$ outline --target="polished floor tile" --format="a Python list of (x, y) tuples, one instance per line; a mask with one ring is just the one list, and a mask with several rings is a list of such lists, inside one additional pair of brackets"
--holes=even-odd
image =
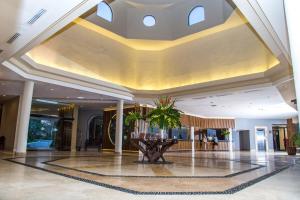
[[(167, 199), (169, 194), (175, 198), (183, 198), (184, 195), (194, 194), (191, 198), (196, 195), (198, 198), (215, 196), (218, 197), (223, 195), (226, 200), (230, 193), (230, 198), (244, 193), (250, 189), (255, 188), (262, 193), (266, 192), (258, 186), (262, 183), (268, 182), (275, 177), (282, 176), (283, 183), (280, 189), (284, 193), (288, 193), (289, 199), (293, 199), (294, 195), (299, 195), (299, 190), (289, 186), (289, 190), (283, 189), (291, 182), (295, 182), (294, 177), (291, 179), (290, 173), (296, 173), (295, 176), (299, 178), (299, 169), (297, 157), (290, 157), (281, 155), (263, 154), (236, 153), (232, 154), (221, 152), (198, 152), (195, 159), (189, 158), (189, 153), (173, 154), (169, 154), (166, 158), (174, 163), (166, 165), (148, 165), (135, 163), (139, 156), (133, 154), (126, 154), (122, 156), (117, 156), (111, 153), (87, 153), (69, 154), (65, 152), (36, 152), (34, 153), (29, 153), (26, 158), (14, 158), (9, 161), (2, 160), (0, 167), (0, 199), (13, 199), (18, 196), (12, 190), (9, 186), (13, 186), (26, 194), (30, 191), (33, 196), (40, 196), (42, 191), (47, 195), (52, 196), (56, 194), (62, 199), (66, 199), (74, 193), (78, 193), (78, 199), (87, 199), (101, 191), (101, 197), (109, 197), (114, 198), (116, 194), (129, 199), (139, 197), (144, 198), (154, 195), (155, 198)], [(80, 187), (76, 191), (70, 186), (77, 183)], [(3, 155), (0, 157), (7, 158), (11, 156)], [(270, 191), (275, 190), (268, 185)], [(259, 193), (253, 193), (252, 196), (259, 195)], [(24, 199), (30, 199), (27, 195)], [(283, 174), (288, 174), (288, 176), (283, 176)], [(209, 196), (202, 194), (210, 194)]]

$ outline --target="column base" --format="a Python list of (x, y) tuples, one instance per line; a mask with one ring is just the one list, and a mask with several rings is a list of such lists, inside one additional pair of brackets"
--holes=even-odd
[(16, 157), (26, 157), (26, 152), (13, 152), (13, 155)]
[(115, 152), (117, 151), (113, 152), (117, 155), (122, 155), (122, 152)]

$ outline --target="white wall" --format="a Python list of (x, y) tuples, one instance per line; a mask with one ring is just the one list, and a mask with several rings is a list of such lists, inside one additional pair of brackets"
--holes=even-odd
[(283, 0), (257, 0), (258, 3), (268, 19), (272, 26), (282, 43), (287, 52), (289, 52), (289, 47), (286, 22), (285, 17), (284, 4)]
[(250, 134), (250, 146), (251, 150), (255, 151), (256, 147), (255, 146), (255, 127), (267, 127), (268, 131), (268, 143), (269, 151), (271, 151), (274, 149), (273, 146), (273, 142), (272, 125), (277, 124), (287, 124), (287, 120), (283, 119), (236, 119), (235, 122), (235, 130), (233, 134), (234, 150), (239, 150), (240, 147), (239, 142), (239, 130), (249, 130)]

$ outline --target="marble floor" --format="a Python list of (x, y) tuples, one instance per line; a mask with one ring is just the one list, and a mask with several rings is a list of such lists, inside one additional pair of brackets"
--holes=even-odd
[(244, 152), (197, 152), (195, 158), (191, 158), (190, 153), (170, 153), (165, 157), (174, 164), (139, 164), (134, 161), (140, 159), (137, 154), (126, 153), (121, 156), (106, 152), (101, 153), (93, 152), (83, 152), (72, 154), (65, 152), (29, 152), (26, 157), (14, 157), (8, 153), (0, 153), (0, 200), (11, 199), (91, 199), (99, 198), (106, 199), (204, 199), (300, 199), (300, 156), (287, 156), (283, 153), (262, 153), (252, 154)]

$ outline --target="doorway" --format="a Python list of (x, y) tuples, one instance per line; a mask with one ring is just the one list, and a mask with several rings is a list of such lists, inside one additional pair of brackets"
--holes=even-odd
[(255, 133), (256, 149), (258, 151), (264, 151), (264, 152), (268, 150), (267, 137), (267, 128), (265, 127), (255, 127)]
[(273, 140), (274, 150), (277, 151), (285, 151), (286, 149), (286, 142), (288, 138), (287, 133), (287, 129), (286, 125), (284, 126), (273, 126), (272, 131), (273, 129)]
[(250, 151), (250, 131), (248, 130), (241, 130), (240, 132), (239, 130), (239, 134), (240, 150), (243, 151)]
[(91, 118), (88, 123), (88, 133), (85, 146), (87, 149), (88, 147), (102, 149), (103, 137), (103, 117), (101, 116), (95, 116)]

